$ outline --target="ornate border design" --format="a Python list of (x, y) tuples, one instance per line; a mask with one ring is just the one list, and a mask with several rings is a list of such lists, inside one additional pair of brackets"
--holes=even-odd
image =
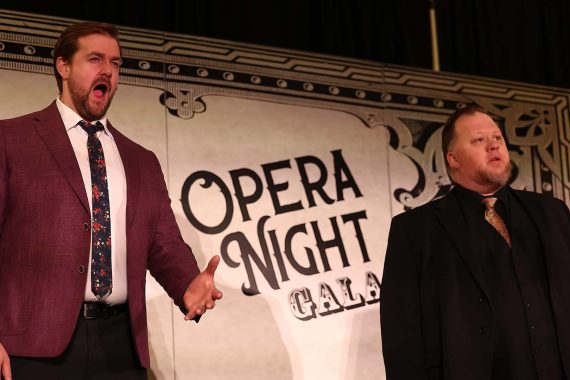
[[(206, 95), (240, 97), (338, 110), (356, 115), (367, 127), (382, 126), (389, 130), (392, 148), (409, 158), (418, 171), (418, 183), (411, 189), (395, 189), (393, 197), (406, 208), (414, 207), (446, 192), (450, 185), (443, 163), (439, 140), (441, 125), (449, 114), (468, 103), (477, 103), (490, 111), (505, 130), (517, 175), (512, 185), (534, 191), (548, 193), (565, 200), (570, 206), (570, 143), (569, 90), (453, 74), (435, 73), (430, 71), (364, 61), (206, 38), (148, 31), (131, 28), (120, 28), (124, 60), (120, 82), (162, 90), (159, 100), (172, 115), (186, 119), (207, 110)], [(52, 74), (52, 48), (59, 33), (75, 20), (0, 10), (0, 68), (46, 74)]]

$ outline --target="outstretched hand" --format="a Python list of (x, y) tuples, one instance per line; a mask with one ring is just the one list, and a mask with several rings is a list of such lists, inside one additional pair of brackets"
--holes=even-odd
[(214, 309), (216, 300), (222, 299), (222, 292), (217, 289), (214, 283), (214, 275), (217, 267), (220, 261), (220, 256), (217, 255), (211, 258), (205, 270), (196, 277), (190, 284), (183, 297), (184, 304), (188, 312), (185, 316), (185, 320), (190, 320), (205, 313), (207, 309)]
[(8, 355), (1, 343), (0, 345), (0, 379), (5, 380), (12, 380), (10, 362), (9, 356)]

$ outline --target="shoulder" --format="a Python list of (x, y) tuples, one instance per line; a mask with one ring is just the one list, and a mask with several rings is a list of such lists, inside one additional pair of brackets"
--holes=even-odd
[(158, 174), (163, 175), (160, 163), (155, 153), (129, 138), (112, 126), (109, 122), (108, 127), (112, 135), (116, 145), (120, 153), (123, 164), (132, 167), (137, 167), (144, 168), (145, 175), (156, 175)]
[(35, 121), (40, 121), (51, 122), (55, 119), (56, 120), (62, 120), (54, 100), (50, 105), (43, 109), (30, 113), (16, 117), (2, 120), (0, 120), (0, 127), (5, 128), (23, 128), (27, 126), (31, 126)]
[(452, 200), (453, 194), (448, 194), (442, 197), (431, 201), (425, 204), (420, 206), (403, 212), (397, 215), (393, 219), (393, 223), (399, 223), (425, 221), (429, 220), (435, 217), (439, 209), (446, 207)]
[(513, 195), (523, 201), (530, 202), (543, 205), (555, 205), (564, 204), (561, 200), (552, 196), (552, 195), (533, 192), (531, 191), (510, 189)]
[(36, 120), (37, 120), (42, 113), (46, 111), (44, 110), (40, 110), (42, 111), (38, 111), (27, 114), (12, 118), (8, 119), (0, 120), (0, 126), (7, 127), (16, 126), (20, 126), (30, 124), (31, 121)]
[(110, 123), (109, 122), (108, 128), (117, 144), (121, 146), (122, 148), (127, 149), (132, 153), (133, 152), (147, 156), (154, 156), (154, 153), (128, 137), (123, 134)]
[(563, 201), (548, 194), (543, 194), (520, 190), (512, 190), (512, 193), (527, 210), (538, 213), (544, 217), (549, 217), (566, 220), (570, 219), (570, 211), (567, 205)]
[(0, 125), (5, 126), (20, 125), (25, 124), (31, 120), (34, 120), (39, 113), (40, 112), (36, 112), (32, 113), (8, 119), (0, 120)]

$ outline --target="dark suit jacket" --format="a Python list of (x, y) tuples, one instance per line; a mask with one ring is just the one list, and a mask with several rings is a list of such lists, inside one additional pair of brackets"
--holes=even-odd
[[(485, 380), (490, 378), (492, 363), (490, 333), (493, 326), (491, 318), (493, 305), (488, 301), (489, 290), (485, 285), (482, 269), (469, 240), (466, 226), (453, 190), (447, 196), (397, 216), (393, 219), (390, 231), (381, 290), (381, 320), (383, 352), (388, 380), (434, 379), (459, 380)], [(566, 373), (570, 375), (570, 214), (567, 207), (560, 200), (534, 193), (512, 190), (514, 195), (536, 223), (544, 252), (548, 281), (563, 366)]]
[[(44, 110), (0, 123), (0, 341), (10, 355), (41, 357), (48, 357), (60, 355), (69, 343), (83, 302), (90, 248), (90, 209), (79, 167), (60, 115), (54, 102)], [(125, 171), (127, 187), (126, 227), (128, 299), (132, 331), (142, 366), (149, 367), (149, 362), (145, 294), (145, 278), (147, 268), (180, 307), (184, 291), (199, 271), (195, 259), (189, 247), (183, 242), (172, 211), (163, 175), (155, 155), (128, 139), (109, 125), (119, 151)]]

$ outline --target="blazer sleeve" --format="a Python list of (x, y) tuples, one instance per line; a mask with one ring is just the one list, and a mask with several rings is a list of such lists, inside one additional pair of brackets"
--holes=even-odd
[(382, 282), (380, 302), (382, 345), (387, 380), (407, 380), (412, 379), (419, 380), (428, 378), (423, 345), (422, 332), (420, 288), (421, 264), (420, 252), (413, 247), (414, 236), (410, 236), (406, 228), (406, 222), (412, 222), (405, 219), (405, 214), (394, 217), (392, 221), (389, 235)]
[(153, 181), (159, 185), (157, 197), (158, 207), (158, 214), (153, 236), (151, 238), (148, 260), (148, 269), (173, 300), (182, 312), (186, 311), (182, 299), (185, 291), (191, 282), (200, 272), (195, 258), (190, 247), (184, 242), (172, 211), (170, 200), (160, 165), (156, 156), (152, 153), (153, 163)]
[(0, 237), (4, 228), (5, 216), (6, 193), (7, 179), (8, 173), (6, 158), (6, 149), (4, 131), (3, 126), (0, 122)]

